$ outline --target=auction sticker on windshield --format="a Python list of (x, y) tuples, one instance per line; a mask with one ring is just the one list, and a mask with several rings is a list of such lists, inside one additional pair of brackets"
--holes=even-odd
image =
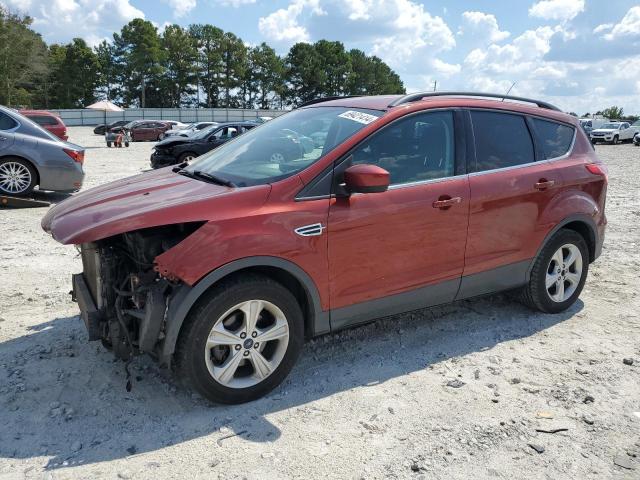
[(378, 119), (376, 116), (361, 112), (355, 111), (347, 111), (337, 116), (339, 117), (351, 120), (360, 123), (364, 124), (368, 124)]

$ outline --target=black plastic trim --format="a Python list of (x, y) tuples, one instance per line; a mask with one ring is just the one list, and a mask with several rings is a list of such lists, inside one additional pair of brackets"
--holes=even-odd
[(391, 102), (388, 106), (392, 107), (421, 100), (430, 97), (438, 97), (442, 96), (465, 97), (495, 98), (504, 101), (505, 99), (534, 104), (541, 108), (543, 108), (557, 111), (561, 111), (559, 108), (549, 103), (543, 101), (522, 97), (491, 93), (455, 91), (442, 91), (440, 92), (419, 92), (406, 95)]
[(460, 278), (427, 286), (406, 292), (372, 300), (332, 310), (330, 310), (332, 332), (338, 330), (388, 316), (452, 302), (460, 285)]
[(493, 269), (462, 277), (459, 291), (455, 299), (458, 300), (489, 294), (512, 289), (525, 285), (528, 281), (529, 277), (529, 269), (532, 262), (532, 258), (522, 261), (502, 266)]
[(88, 333), (89, 341), (99, 340), (101, 337), (101, 331), (100, 324), (102, 320), (102, 316), (100, 312), (97, 308), (82, 273), (72, 275), (72, 284), (73, 288), (72, 295), (73, 300), (77, 302), (80, 310), (80, 316), (84, 323)]

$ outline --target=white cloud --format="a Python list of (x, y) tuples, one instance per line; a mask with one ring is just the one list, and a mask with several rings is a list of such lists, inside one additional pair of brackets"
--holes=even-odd
[(566, 21), (573, 19), (584, 10), (585, 4), (584, 0), (541, 0), (531, 6), (529, 10), (529, 15), (547, 20)]
[(230, 6), (236, 8), (243, 6), (243, 5), (254, 4), (256, 3), (256, 0), (215, 0), (215, 2), (224, 6)]
[[(81, 37), (91, 45), (95, 45), (105, 38), (110, 37), (113, 31), (119, 30), (124, 24), (137, 17), (144, 18), (144, 13), (129, 3), (129, 0), (30, 0), (28, 14), (34, 19), (33, 26), (48, 42), (64, 42), (69, 41), (74, 37)], [(24, 11), (26, 3), (22, 0), (3, 0), (9, 7), (17, 10)]]
[(183, 17), (189, 13), (196, 8), (197, 4), (197, 0), (170, 0), (169, 3), (173, 10), (174, 17), (179, 18)]
[(258, 24), (259, 30), (265, 37), (278, 42), (296, 43), (297, 42), (307, 42), (310, 40), (308, 31), (299, 21), (299, 17), (304, 13), (306, 8), (310, 8), (311, 14), (320, 15), (326, 14), (320, 7), (319, 0), (295, 0), (286, 8), (281, 8), (265, 17), (261, 17)]
[(635, 6), (630, 8), (621, 21), (617, 24), (604, 24), (600, 25), (594, 29), (593, 33), (604, 33), (603, 38), (610, 41), (623, 38), (624, 37), (640, 37), (640, 6)]
[(462, 14), (463, 20), (463, 24), (457, 34), (469, 34), (482, 40), (490, 42), (499, 42), (511, 36), (509, 32), (500, 30), (498, 24), (496, 17), (492, 14), (488, 14), (477, 11), (466, 11)]

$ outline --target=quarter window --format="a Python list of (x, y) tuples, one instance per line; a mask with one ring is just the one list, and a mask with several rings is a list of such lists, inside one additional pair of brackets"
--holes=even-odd
[(476, 166), (475, 171), (483, 171), (520, 165), (535, 162), (535, 157), (533, 143), (525, 119), (520, 115), (481, 111), (472, 111), (471, 115), (476, 148)]
[(555, 122), (534, 118), (533, 122), (537, 137), (540, 141), (545, 158), (550, 159), (559, 157), (565, 155), (569, 150), (573, 141), (574, 131), (572, 127)]
[(2, 112), (0, 112), (0, 130), (9, 130), (15, 128), (18, 124), (15, 120), (8, 115)]
[(364, 142), (353, 153), (352, 164), (372, 164), (377, 165), (390, 172), (390, 184), (395, 185), (448, 177), (454, 174), (455, 143), (453, 113), (448, 111), (417, 114), (398, 121), (387, 127)]

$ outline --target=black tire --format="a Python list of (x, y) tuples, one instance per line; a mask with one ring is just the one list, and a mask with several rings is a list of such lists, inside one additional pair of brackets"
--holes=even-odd
[(106, 143), (108, 148), (111, 148), (112, 144), (112, 142), (108, 141)]
[[(174, 368), (179, 378), (213, 402), (229, 404), (239, 404), (255, 400), (265, 395), (279, 385), (289, 373), (299, 356), (304, 340), (304, 322), (302, 310), (292, 293), (279, 283), (267, 277), (255, 274), (247, 274), (224, 281), (207, 292), (190, 313), (181, 330), (176, 347)], [(231, 308), (240, 303), (252, 299), (261, 299), (276, 305), (285, 315), (289, 329), (289, 339), (284, 356), (273, 372), (257, 384), (244, 388), (230, 388), (215, 380), (208, 370), (204, 354), (206, 341), (212, 328), (220, 317)]]
[(612, 142), (610, 142), (614, 145), (617, 145), (619, 142), (619, 138), (616, 134), (613, 138)]
[(594, 145), (596, 145), (598, 143), (595, 139), (591, 139), (591, 143)]
[(176, 163), (180, 164), (186, 162), (188, 157), (192, 157), (194, 158), (199, 156), (192, 152), (183, 152), (178, 158), (178, 162)]
[[(0, 169), (3, 165), (7, 165), (12, 163), (20, 165), (28, 170), (29, 174), (29, 183), (27, 187), (19, 192), (11, 191), (4, 188), (0, 183), (0, 194), (19, 197), (29, 195), (38, 183), (38, 174), (37, 172), (30, 162), (14, 157), (6, 157), (0, 160)], [(21, 167), (15, 167), (19, 169)]]
[[(589, 264), (589, 252), (585, 239), (578, 233), (572, 230), (561, 229), (552, 237), (539, 254), (534, 263), (528, 284), (520, 291), (520, 301), (530, 308), (546, 313), (558, 313), (567, 309), (575, 303), (582, 290), (588, 274)], [(545, 285), (547, 272), (553, 255), (563, 246), (568, 244), (574, 245), (579, 249), (582, 256), (582, 268), (581, 277), (575, 290), (571, 296), (564, 301), (558, 303), (552, 299)]]
[(129, 145), (129, 142), (125, 142), (125, 147), (129, 147), (130, 143)]

